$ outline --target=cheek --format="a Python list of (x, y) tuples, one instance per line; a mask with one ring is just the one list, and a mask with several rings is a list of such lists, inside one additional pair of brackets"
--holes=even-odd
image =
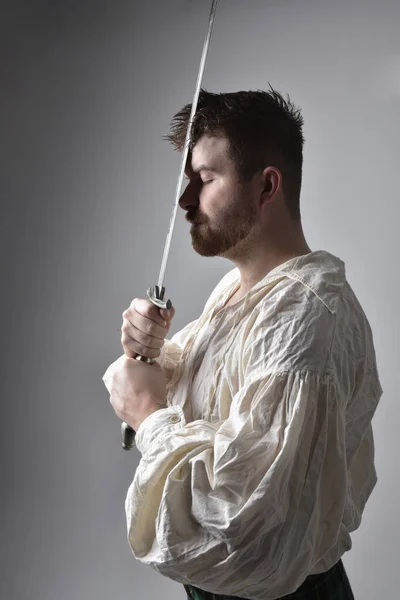
[(215, 180), (203, 186), (199, 197), (202, 209), (207, 213), (211, 213), (229, 203), (233, 190), (230, 190), (228, 185), (222, 181), (218, 180)]

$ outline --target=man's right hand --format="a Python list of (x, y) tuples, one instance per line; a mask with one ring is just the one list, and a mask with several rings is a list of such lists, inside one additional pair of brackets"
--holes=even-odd
[(154, 305), (147, 299), (134, 299), (131, 303), (130, 307), (122, 313), (123, 320), (121, 341), (124, 352), (129, 358), (134, 358), (137, 354), (149, 358), (156, 358), (160, 355), (164, 340), (170, 328), (175, 312), (173, 306), (170, 310), (160, 309)]

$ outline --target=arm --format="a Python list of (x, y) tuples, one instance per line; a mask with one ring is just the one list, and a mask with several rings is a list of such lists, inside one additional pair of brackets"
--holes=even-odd
[[(215, 593), (257, 598), (267, 593), (275, 597), (285, 595), (300, 585), (315, 564), (336, 541), (341, 524), (346, 496), (346, 461), (344, 447), (344, 415), (335, 384), (330, 375), (305, 370), (252, 377), (233, 399), (229, 418), (224, 422), (212, 424), (201, 420), (186, 424), (180, 406), (172, 406), (151, 414), (138, 428), (135, 442), (142, 456), (125, 503), (129, 542), (135, 557), (175, 581), (192, 584)], [(288, 580), (294, 587), (287, 589)]]

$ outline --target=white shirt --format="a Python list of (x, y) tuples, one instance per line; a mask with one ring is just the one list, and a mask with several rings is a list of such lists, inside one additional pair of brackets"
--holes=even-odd
[(160, 359), (168, 379), (168, 407), (147, 416), (136, 432), (136, 445), (142, 456), (125, 502), (129, 544), (136, 558), (176, 582), (189, 583), (210, 592), (258, 600), (272, 600), (296, 591), (308, 575), (327, 571), (352, 547), (350, 533), (359, 527), (364, 507), (377, 481), (371, 420), (383, 391), (378, 376), (372, 332), (365, 314), (346, 279), (344, 262), (326, 251), (317, 251), (290, 260), (274, 269), (234, 305), (223, 307), (240, 283), (239, 269), (233, 269), (222, 279), (209, 298), (201, 316), (166, 342)]

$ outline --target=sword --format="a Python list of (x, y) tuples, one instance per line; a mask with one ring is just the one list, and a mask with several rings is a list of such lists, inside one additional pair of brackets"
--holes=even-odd
[[(198, 99), (213, 26), (217, 4), (218, 0), (213, 0), (210, 12), (209, 22), (200, 62), (197, 80), (186, 134), (181, 163), (175, 194), (175, 201), (173, 207), (169, 226), (157, 285), (151, 286), (147, 289), (147, 295), (150, 301), (156, 306), (162, 309), (168, 309), (172, 307), (171, 299), (165, 300), (165, 294), (164, 279), (176, 217), (184, 175), (189, 148), (190, 139), (194, 117), (197, 107)], [(133, 446), (136, 433), (127, 423), (122, 422), (121, 426), (122, 448), (129, 451)], [(134, 359), (145, 362), (150, 365), (154, 363), (156, 359), (145, 357), (137, 354)]]

